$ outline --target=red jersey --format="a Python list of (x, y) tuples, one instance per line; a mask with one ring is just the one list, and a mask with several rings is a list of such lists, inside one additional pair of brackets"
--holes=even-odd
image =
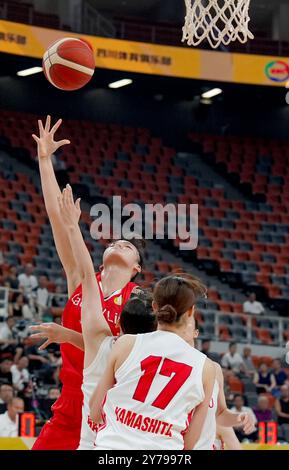
[[(62, 367), (60, 373), (60, 379), (64, 387), (66, 386), (79, 389), (80, 391), (83, 380), (84, 352), (69, 343), (64, 343), (60, 345), (62, 361)], [(130, 281), (124, 288), (116, 291), (106, 298), (103, 297), (101, 282), (101, 275), (97, 272), (96, 277), (98, 282), (103, 310), (103, 314), (111, 330), (113, 336), (117, 336), (120, 332), (116, 324), (120, 316), (122, 309), (130, 297), (132, 291), (137, 285)], [(82, 332), (81, 323), (82, 288), (81, 284), (76, 289), (68, 301), (64, 309), (62, 317), (62, 326), (81, 333)]]

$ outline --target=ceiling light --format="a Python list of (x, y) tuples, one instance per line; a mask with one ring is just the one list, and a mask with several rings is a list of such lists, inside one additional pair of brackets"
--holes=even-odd
[(222, 89), (218, 88), (215, 88), (210, 90), (206, 92), (205, 91), (202, 95), (202, 98), (209, 99), (214, 97), (222, 93), (223, 92)]
[(111, 88), (115, 89), (120, 88), (126, 86), (132, 83), (133, 81), (130, 79), (122, 79), (111, 83), (108, 85), (110, 89)]
[(24, 69), (26, 70), (18, 71), (17, 74), (19, 76), (23, 76), (21, 77), (32, 75), (43, 71), (43, 68), (41, 67), (31, 67), (33, 68)]

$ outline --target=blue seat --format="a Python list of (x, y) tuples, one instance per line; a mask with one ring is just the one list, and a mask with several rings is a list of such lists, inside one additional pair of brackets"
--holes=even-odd
[(235, 255), (234, 251), (229, 250), (225, 249), (223, 249), (222, 252), (222, 257), (227, 260), (233, 260), (235, 259)]
[(4, 229), (13, 231), (16, 230), (16, 224), (13, 222), (9, 220), (3, 219), (1, 220), (1, 224)]
[(130, 157), (128, 153), (126, 152), (118, 151), (116, 155), (117, 155), (117, 159), (121, 161), (130, 161)]
[(147, 154), (148, 154), (148, 149), (147, 145), (140, 144), (136, 144), (135, 147), (135, 152), (139, 154), (139, 155), (143, 155), (143, 156)]
[(208, 223), (208, 226), (214, 228), (221, 228), (222, 226), (222, 224), (220, 220), (212, 218), (210, 218), (207, 223)]
[(26, 211), (25, 205), (20, 201), (18, 201), (12, 200), (11, 202), (10, 200), (10, 205), (11, 209), (16, 211), (17, 212), (22, 212)]

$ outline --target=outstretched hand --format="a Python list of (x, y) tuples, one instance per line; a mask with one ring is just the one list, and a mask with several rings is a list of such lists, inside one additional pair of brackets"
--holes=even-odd
[(81, 213), (80, 204), (80, 197), (74, 202), (72, 190), (71, 186), (67, 183), (66, 188), (63, 189), (62, 194), (58, 198), (59, 209), (62, 219), (66, 227), (73, 226), (78, 224)]
[(53, 140), (56, 132), (62, 123), (62, 119), (59, 119), (54, 126), (50, 130), (51, 124), (51, 118), (48, 114), (44, 128), (41, 120), (38, 120), (39, 133), (39, 137), (34, 134), (32, 136), (35, 141), (36, 141), (37, 145), (38, 158), (47, 158), (51, 156), (56, 150), (64, 145), (70, 144), (70, 141), (66, 139), (58, 141)]
[(44, 324), (29, 326), (30, 330), (38, 332), (33, 334), (32, 333), (31, 338), (35, 340), (41, 340), (45, 339), (46, 340), (39, 348), (39, 350), (43, 350), (49, 346), (50, 344), (55, 343), (59, 344), (67, 342), (67, 329), (64, 327), (55, 323), (42, 323)]
[(238, 421), (242, 427), (245, 434), (248, 434), (246, 435), (253, 433), (255, 430), (255, 424), (251, 415), (245, 412), (244, 413), (240, 413), (238, 417)]

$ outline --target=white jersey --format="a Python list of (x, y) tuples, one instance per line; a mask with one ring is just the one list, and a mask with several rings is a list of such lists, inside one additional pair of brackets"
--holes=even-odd
[(187, 429), (194, 408), (204, 400), (204, 393), (202, 377), (206, 356), (190, 346), (181, 338), (172, 332), (157, 331), (152, 333), (137, 335), (131, 352), (115, 374), (116, 384), (108, 391), (103, 409), (104, 415), (104, 425), (99, 427), (96, 439), (96, 450), (116, 450), (137, 449), (142, 450), (173, 449), (184, 449), (183, 435)]
[(219, 385), (217, 380), (215, 380), (212, 397), (210, 401), (209, 407), (207, 415), (202, 431), (201, 436), (194, 448), (194, 450), (214, 450), (214, 446), (216, 438), (216, 416), (218, 404)]
[(93, 450), (96, 436), (97, 426), (91, 419), (89, 415), (90, 410), (89, 403), (90, 399), (104, 372), (105, 371), (109, 355), (116, 338), (111, 336), (105, 338), (101, 344), (97, 354), (91, 365), (83, 370), (83, 381), (82, 390), (84, 398), (83, 400), (81, 433), (79, 446), (77, 450)]

